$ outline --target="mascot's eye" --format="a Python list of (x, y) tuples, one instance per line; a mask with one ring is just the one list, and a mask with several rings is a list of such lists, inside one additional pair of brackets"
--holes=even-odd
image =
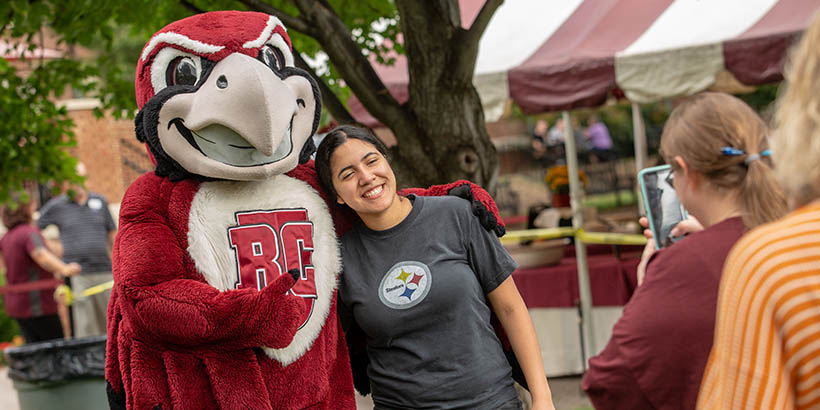
[(258, 59), (261, 61), (275, 72), (279, 72), (285, 65), (285, 59), (283, 53), (279, 49), (269, 45), (267, 45), (260, 51)]
[(166, 81), (168, 86), (177, 85), (187, 85), (191, 86), (195, 85), (198, 80), (198, 74), (196, 65), (190, 57), (178, 57), (169, 64), (166, 74)]

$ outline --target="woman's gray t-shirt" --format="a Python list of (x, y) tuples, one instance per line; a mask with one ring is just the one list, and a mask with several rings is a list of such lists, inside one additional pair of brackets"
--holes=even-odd
[(370, 362), (368, 372), (377, 409), (411, 408), (418, 409), (492, 409), (516, 397), (510, 369), (501, 345), (490, 323), (491, 310), (485, 296), (507, 278), (517, 267), (493, 233), (485, 231), (472, 213), (469, 201), (454, 197), (413, 197), (413, 210), (399, 225), (384, 231), (372, 231), (359, 222), (341, 239), (344, 268), (339, 293), (343, 309), (350, 311), (366, 335)]

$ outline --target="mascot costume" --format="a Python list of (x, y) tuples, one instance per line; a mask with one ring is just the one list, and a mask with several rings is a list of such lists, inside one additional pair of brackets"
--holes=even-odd
[[(155, 164), (155, 172), (144, 174), (130, 186), (121, 204), (119, 232), (114, 249), (114, 288), (109, 306), (106, 374), (110, 408), (149, 410), (189, 409), (193, 410), (356, 409), (348, 350), (336, 311), (336, 286), (341, 267), (337, 238), (351, 225), (351, 214), (324, 199), (310, 157), (314, 150), (312, 139), (320, 118), (320, 99), (316, 83), (307, 73), (294, 67), (289, 37), (278, 19), (258, 12), (207, 12), (175, 22), (154, 34), (141, 53), (136, 74), (136, 90), (139, 112), (135, 121), (137, 138), (146, 144)], [(503, 232), (494, 203), (486, 192), (463, 181), (411, 192), (422, 195), (446, 195), (455, 190), (468, 197), (485, 225)]]

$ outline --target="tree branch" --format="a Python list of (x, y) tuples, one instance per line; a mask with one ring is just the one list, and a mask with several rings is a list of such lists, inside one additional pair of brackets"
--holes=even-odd
[(503, 4), (504, 0), (487, 0), (480, 10), (473, 23), (467, 32), (466, 36), (461, 39), (476, 44), (477, 44), (483, 34), (491, 19), (499, 7)]
[(11, 23), (15, 13), (13, 8), (9, 7), (7, 16), (5, 17), (5, 21), (1, 27), (0, 25), (0, 36), (4, 36), (5, 38), (5, 33), (7, 26), (8, 28), (9, 23)]
[(314, 27), (305, 20), (287, 13), (260, 0), (238, 0), (243, 4), (244, 4), (251, 10), (262, 12), (278, 17), (287, 28), (296, 30), (312, 37), (315, 37)]
[(298, 67), (310, 73), (317, 82), (321, 93), (323, 106), (334, 118), (339, 124), (351, 123), (355, 122), (355, 120), (344, 105), (333, 92), (329, 87), (303, 59), (297, 49), (293, 48), (293, 53), (295, 64)]
[(199, 8), (190, 2), (186, 0), (180, 0), (180, 4), (185, 8), (195, 14), (200, 14), (205, 12), (205, 11)]
[(323, 3), (312, 0), (292, 0), (301, 13), (316, 29), (311, 36), (319, 42), (342, 77), (364, 106), (372, 115), (390, 128), (414, 128), (413, 122), (409, 115), (389, 92), (367, 59), (362, 53), (358, 44), (354, 41), (349, 29), (334, 11)]
[(461, 29), (453, 36), (451, 46), (455, 53), (451, 63), (451, 68), (458, 78), (462, 78), (466, 81), (471, 81), (474, 74), (476, 60), (477, 58), (479, 41), (487, 27), (492, 17), (504, 0), (487, 0), (479, 12), (470, 28), (466, 30)]

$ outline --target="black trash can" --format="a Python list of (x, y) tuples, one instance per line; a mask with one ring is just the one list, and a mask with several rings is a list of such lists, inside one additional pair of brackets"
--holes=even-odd
[(106, 385), (104, 377), (105, 363), (106, 335), (69, 340), (57, 340), (34, 343), (7, 349), (3, 352), (9, 365), (9, 376), (17, 393), (21, 410), (47, 410), (51, 409), (72, 410), (109, 410), (106, 394)]

